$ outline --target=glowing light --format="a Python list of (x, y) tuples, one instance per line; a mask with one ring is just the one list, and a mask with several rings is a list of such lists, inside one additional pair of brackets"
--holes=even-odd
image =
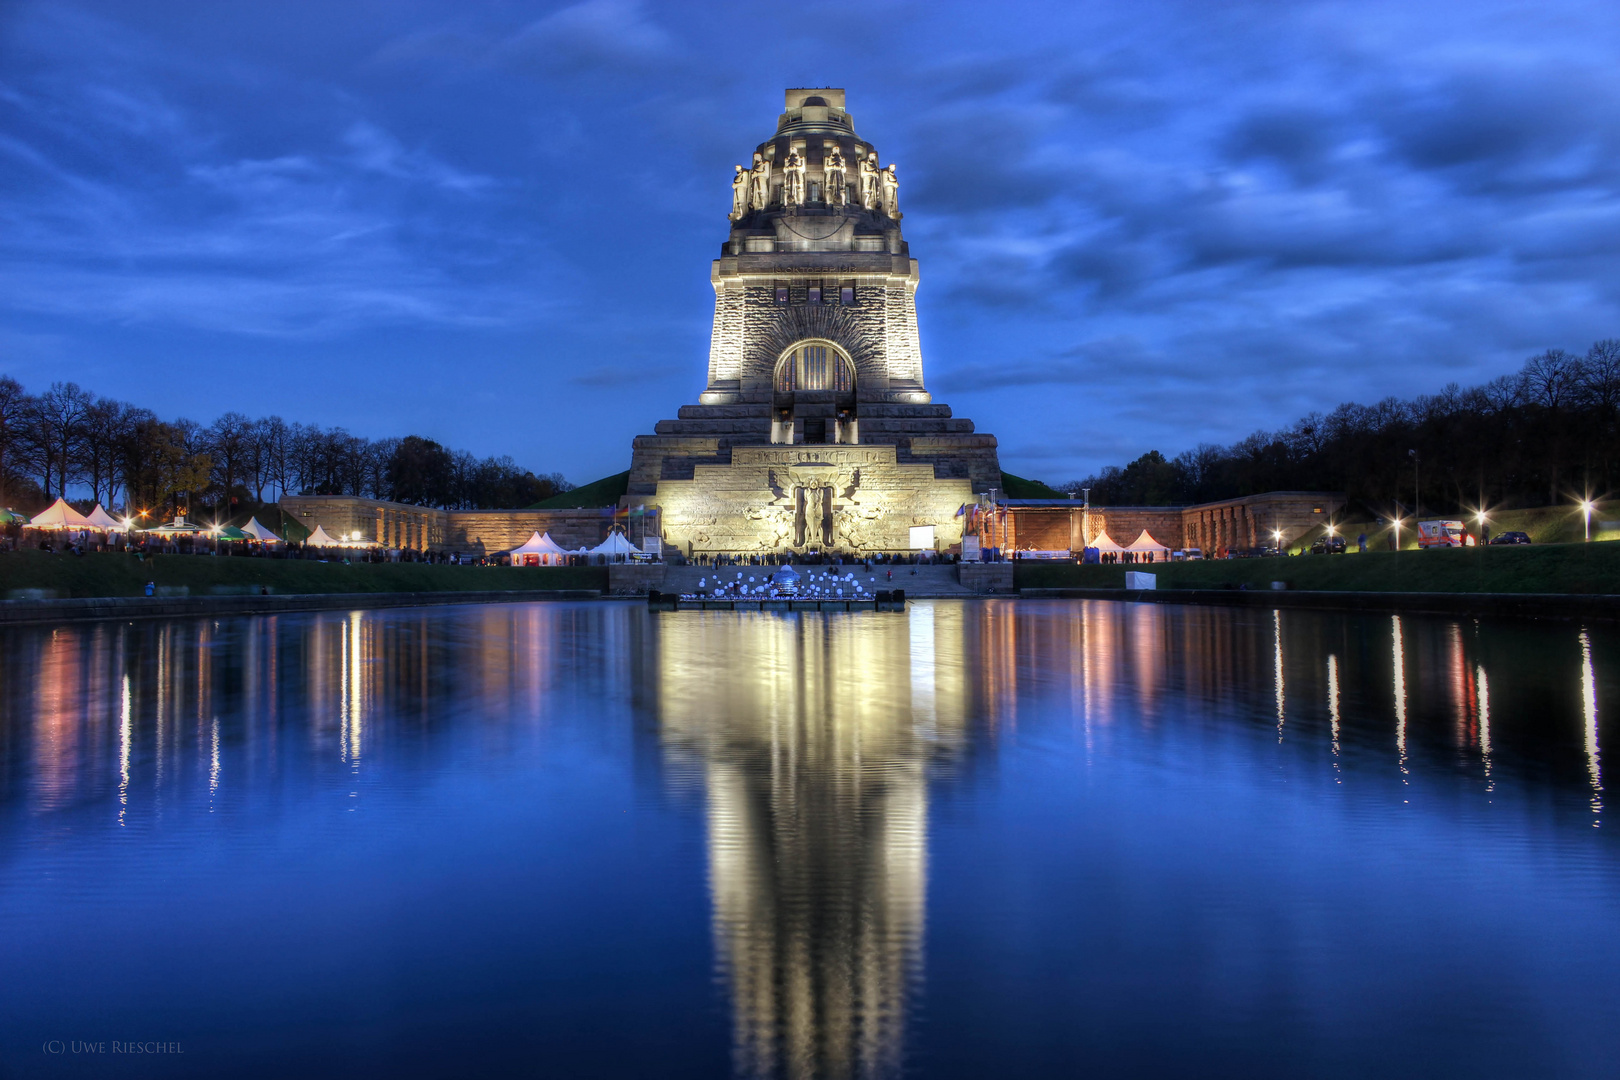
[(1285, 701), (1284, 668), (1280, 619), (1280, 610), (1274, 609), (1274, 675), (1278, 736), (1281, 743), (1285, 718)]
[(1583, 514), (1584, 526), (1584, 539), (1589, 542), (1591, 538), (1591, 520), (1592, 514), (1595, 508), (1593, 502), (1589, 500), (1583, 500), (1577, 503)]
[(1396, 734), (1399, 765), (1404, 784), (1408, 773), (1407, 762), (1406, 733), (1407, 723), (1406, 690), (1404, 671), (1404, 648), (1401, 619), (1397, 616), (1392, 616), (1393, 636), (1392, 646), (1394, 697), (1397, 726)]
[[(1491, 775), (1491, 756), (1492, 750), (1490, 724), (1489, 689), (1485, 670), (1481, 664), (1476, 667), (1476, 679), (1478, 688), (1479, 740), (1483, 765), (1489, 782)], [(1493, 783), (1488, 783), (1487, 790), (1493, 790)]]
[(120, 780), (119, 787), (119, 801), (120, 807), (118, 817), (120, 827), (125, 827), (130, 777), (130, 764), (132, 733), (132, 705), (130, 677), (127, 673), (123, 676), (121, 699), (119, 737)]
[[(1587, 632), (1583, 629), (1579, 636), (1582, 658), (1582, 672), (1581, 689), (1584, 721), (1583, 736), (1592, 796), (1590, 804), (1595, 815), (1602, 812), (1602, 787), (1597, 712), (1595, 677), (1591, 654), (1591, 643)], [(1601, 823), (1594, 819), (1594, 827)]]
[(1329, 690), (1328, 701), (1330, 714), (1332, 747), (1335, 770), (1339, 770), (1340, 744), (1340, 694), (1337, 656), (1330, 653), (1327, 660)]

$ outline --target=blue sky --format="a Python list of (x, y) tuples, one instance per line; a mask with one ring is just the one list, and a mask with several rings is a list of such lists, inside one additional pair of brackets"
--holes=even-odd
[(628, 467), (629, 440), (702, 390), (712, 306), (708, 267), (726, 233), (731, 167), (772, 132), (784, 86), (843, 85), (859, 131), (898, 167), (907, 236), (923, 270), (919, 297), (926, 375), (937, 398), (999, 437), (1006, 469), (1059, 482), (1155, 448), (1169, 453), (1287, 423), (1310, 410), (1486, 380), (1551, 345), (1577, 350), (1620, 331), (1620, 4), (1358, 3), (759, 4), (338, 2), (9, 2), (0, 4), (0, 369), (36, 390), (59, 378), (203, 423), (230, 409), (343, 427), (370, 437), (416, 433), (583, 482)]

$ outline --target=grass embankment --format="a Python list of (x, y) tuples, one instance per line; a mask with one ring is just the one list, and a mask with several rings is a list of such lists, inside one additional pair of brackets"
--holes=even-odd
[(629, 470), (592, 482), (551, 497), (531, 505), (528, 509), (556, 509), (597, 508), (617, 505), (628, 490)]
[(1301, 556), (1159, 564), (1144, 566), (1020, 563), (1015, 566), (1015, 585), (1020, 588), (1124, 588), (1125, 573), (1132, 569), (1156, 573), (1158, 589), (1268, 588), (1271, 581), (1284, 580), (1291, 589), (1343, 591), (1620, 594), (1620, 544), (1580, 544), (1512, 547), (1485, 547), (1394, 552), (1372, 551), (1360, 556)]
[(607, 570), (603, 567), (543, 567), (527, 568), (460, 566), (411, 563), (350, 565), (286, 559), (158, 554), (139, 561), (134, 554), (101, 553), (78, 556), (24, 550), (0, 553), (0, 598), (19, 590), (43, 589), (58, 597), (113, 597), (142, 595), (148, 580), (170, 593), (183, 587), (189, 596), (256, 592), (265, 585), (275, 594), (467, 591), (545, 591), (565, 589), (607, 589)]

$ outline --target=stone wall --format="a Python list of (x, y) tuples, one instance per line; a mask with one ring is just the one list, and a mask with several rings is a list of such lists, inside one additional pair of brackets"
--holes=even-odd
[(1009, 550), (1080, 550), (1105, 531), (1116, 544), (1129, 547), (1145, 529), (1156, 542), (1172, 549), (1201, 548), (1207, 556), (1232, 549), (1277, 545), (1295, 544), (1330, 521), (1346, 504), (1343, 495), (1307, 492), (1274, 492), (1194, 506), (1144, 507), (1093, 507), (1088, 509), (1062, 502), (1043, 505), (1009, 505), (1004, 529), (999, 521), (983, 535), (985, 546), (1001, 546)]
[(336, 539), (359, 533), (362, 538), (396, 549), (444, 551), (477, 556), (520, 546), (535, 532), (549, 533), (554, 541), (567, 548), (594, 547), (605, 539), (614, 521), (612, 508), (452, 511), (349, 496), (286, 496), (279, 505), (312, 531), (319, 526)]
[[(783, 446), (735, 448), (730, 465), (697, 465), (693, 481), (667, 480), (658, 483), (656, 502), (662, 508), (665, 540), (685, 554), (798, 551), (899, 552), (910, 551), (909, 529), (915, 525), (934, 525), (940, 550), (960, 542), (962, 518), (956, 515), (960, 506), (974, 499), (968, 480), (936, 480), (932, 466), (899, 462), (893, 446)], [(831, 538), (824, 532), (830, 508)]]

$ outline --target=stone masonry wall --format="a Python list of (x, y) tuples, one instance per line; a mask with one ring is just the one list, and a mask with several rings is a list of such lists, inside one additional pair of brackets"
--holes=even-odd
[(519, 546), (535, 532), (549, 533), (555, 542), (570, 549), (600, 544), (614, 522), (611, 509), (448, 511), (386, 501), (344, 496), (287, 496), (279, 504), (312, 531), (319, 526), (336, 539), (359, 532), (362, 538), (391, 548), (443, 551), (480, 555)]
[[(937, 545), (942, 549), (959, 542), (962, 520), (955, 511), (974, 497), (967, 480), (937, 480), (930, 465), (898, 463), (893, 446), (782, 446), (735, 448), (730, 465), (697, 465), (693, 481), (660, 481), (655, 499), (662, 510), (665, 541), (685, 553), (757, 553), (808, 549), (860, 552), (910, 551), (909, 529), (915, 525), (935, 525)], [(821, 532), (823, 490), (832, 490), (834, 534), (829, 544)], [(803, 488), (814, 507), (806, 512), (806, 531), (802, 541), (798, 534), (797, 490)]]

